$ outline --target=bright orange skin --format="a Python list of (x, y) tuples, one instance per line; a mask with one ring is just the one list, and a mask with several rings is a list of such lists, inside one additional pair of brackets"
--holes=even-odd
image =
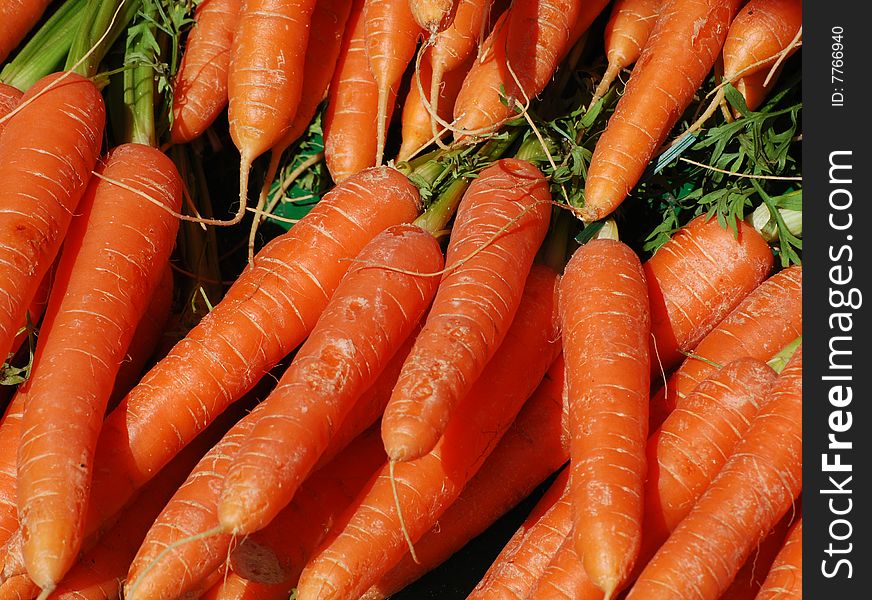
[(800, 518), (791, 529), (783, 546), (776, 558), (757, 596), (757, 600), (798, 600), (802, 598), (802, 518)]
[[(92, 82), (72, 73), (23, 108), (12, 118), (5, 122), (0, 141), (0, 356), (6, 357), (44, 276), (54, 261), (76, 208), (84, 192), (98, 157), (105, 118), (105, 109), (101, 95)], [(22, 102), (28, 102), (60, 76), (56, 74), (43, 78), (22, 97)]]
[[(559, 339), (554, 317), (556, 285), (556, 275), (549, 268), (536, 265), (531, 271), (524, 297), (511, 329), (477, 384), (457, 407), (448, 428), (434, 450), (417, 460), (395, 464), (394, 477), (405, 526), (413, 542), (421, 538), (457, 498), (468, 481), (479, 469), (526, 400), (535, 390), (558, 351)], [(402, 532), (392, 489), (390, 469), (386, 465), (357, 499), (303, 571), (298, 587), (298, 597), (329, 600), (360, 597), (409, 551)]]
[[(768, 71), (777, 59), (777, 55), (786, 48), (794, 38), (802, 25), (802, 0), (750, 0), (737, 15), (731, 25), (723, 47), (724, 77), (730, 81), (739, 76), (745, 77), (762, 70)], [(798, 50), (798, 46), (790, 50), (787, 56)]]
[(741, 221), (737, 222), (738, 236), (731, 230), (723, 227), (714, 219), (708, 219), (702, 214), (680, 230), (643, 265), (649, 289), (652, 320), (651, 328), (653, 336), (651, 356), (652, 377), (662, 377), (661, 370), (668, 372), (685, 358), (682, 352), (689, 352), (753, 290), (767, 277), (773, 265), (773, 255), (767, 243), (752, 227)]
[(766, 403), (713, 482), (642, 572), (628, 596), (628, 600), (690, 600), (717, 599), (726, 589), (752, 551), (793, 505), (802, 488), (802, 350), (800, 346), (780, 375)]
[(4, 0), (0, 5), (0, 63), (4, 62), (11, 51), (22, 41), (29, 31), (39, 20), (51, 0)]
[(694, 356), (703, 358), (688, 357), (670, 377), (666, 384), (653, 395), (651, 402), (651, 428), (658, 428), (673, 409), (681, 405), (683, 401), (700, 382), (717, 370), (711, 363), (723, 365), (742, 357), (750, 357), (764, 361), (768, 360), (789, 343), (802, 334), (802, 266), (793, 266), (777, 273), (762, 283), (750, 293), (713, 329), (693, 349)]
[(382, 420), (382, 434), (388, 456), (399, 461), (415, 460), (433, 449), (446, 427), (454, 407), (469, 391), (505, 336), (519, 305), (530, 267), (549, 226), (551, 210), (549, 189), (543, 176), (533, 164), (515, 159), (504, 159), (483, 170), (466, 191), (459, 205), (446, 255), (446, 272), (442, 277), (433, 305), (400, 376)]
[[(0, 119), (2, 119), (17, 106), (23, 94), (24, 93), (16, 88), (0, 82)], [(6, 122), (0, 122), (0, 134), (2, 132)]]
[(567, 536), (556, 552), (531, 591), (529, 597), (544, 600), (602, 600), (603, 592), (590, 579), (576, 550), (572, 536)]
[(643, 488), (646, 472), (645, 444), (648, 434), (648, 402), (650, 363), (648, 344), (651, 326), (648, 291), (639, 258), (629, 247), (617, 240), (592, 240), (577, 250), (566, 266), (560, 288), (562, 325), (571, 438), (571, 486), (573, 506), (575, 548), (590, 579), (608, 595), (620, 588), (630, 574), (639, 551), (642, 532)]
[(742, 0), (669, 0), (663, 6), (656, 24), (605, 131), (597, 143), (590, 165), (585, 187), (585, 202), (581, 215), (585, 223), (604, 218), (617, 208), (638, 181), (652, 157), (677, 121), (712, 68), (723, 46), (729, 25), (739, 8)]
[(186, 143), (199, 136), (212, 124), (228, 103), (228, 78), (232, 43), (243, 0), (207, 0), (198, 5), (194, 17), (195, 23), (188, 37), (173, 89), (173, 120), (170, 140), (175, 144)]

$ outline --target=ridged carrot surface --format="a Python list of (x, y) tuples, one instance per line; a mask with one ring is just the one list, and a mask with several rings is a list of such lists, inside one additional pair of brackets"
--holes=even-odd
[(780, 375), (766, 403), (714, 481), (640, 575), (627, 598), (631, 600), (691, 600), (716, 599), (723, 593), (753, 549), (792, 506), (802, 487), (802, 350), (800, 346)]
[(604, 218), (616, 209), (636, 184), (656, 151), (690, 102), (714, 64), (723, 46), (729, 25), (739, 8), (742, 0), (668, 0), (662, 7), (657, 23), (604, 132), (597, 143), (590, 165), (585, 186), (585, 203), (580, 216), (587, 222)]
[[(16, 88), (0, 82), (0, 120), (4, 117), (16, 107), (23, 94), (21, 91)], [(5, 126), (5, 122), (0, 122), (0, 134)]]
[(388, 455), (394, 460), (405, 461), (421, 457), (433, 448), (445, 429), (455, 405), (466, 395), (505, 336), (519, 305), (530, 266), (547, 231), (551, 210), (549, 189), (540, 171), (530, 163), (515, 159), (503, 159), (482, 171), (466, 191), (459, 205), (446, 255), (446, 270), (423, 328), (402, 371), (382, 420), (382, 433)]
[(177, 144), (187, 142), (199, 136), (210, 126), (228, 103), (228, 76), (232, 43), (243, 0), (206, 0), (198, 5), (194, 17), (195, 23), (188, 36), (178, 73), (173, 85), (173, 116), (171, 134), (171, 141)]
[(651, 399), (651, 426), (657, 428), (676, 406), (681, 405), (685, 397), (704, 379), (716, 370), (715, 365), (724, 365), (743, 356), (765, 361), (769, 359), (785, 346), (802, 334), (802, 266), (792, 266), (770, 277), (751, 292), (713, 329), (693, 349), (693, 355), (686, 358), (680, 367), (670, 377), (664, 386)]
[[(723, 47), (724, 77), (729, 81), (738, 76), (744, 77), (762, 70), (769, 71), (781, 52), (788, 48), (802, 25), (802, 0), (750, 0), (739, 12), (731, 25)], [(797, 50), (798, 46), (789, 51), (788, 56)]]
[(11, 51), (22, 41), (29, 31), (39, 20), (51, 0), (4, 0), (0, 5), (0, 62), (4, 61)]
[(802, 598), (802, 521), (801, 516), (798, 522), (792, 527), (784, 544), (777, 556), (757, 596), (757, 600), (798, 600)]
[[(479, 469), (526, 400), (536, 388), (556, 355), (559, 338), (554, 321), (556, 276), (549, 268), (537, 266), (531, 271), (522, 302), (511, 328), (500, 348), (488, 365), (479, 382), (458, 406), (446, 431), (433, 451), (415, 461), (396, 463), (392, 478), (388, 465), (382, 468), (377, 477), (349, 509), (301, 575), (296, 597), (302, 600), (359, 597), (402, 558), (407, 548), (398, 509), (412, 543), (424, 535), (458, 496), (468, 481)], [(399, 508), (394, 499), (392, 481), (396, 484)]]
[(627, 579), (639, 552), (642, 532), (643, 488), (646, 472), (645, 442), (648, 436), (648, 401), (650, 366), (648, 343), (651, 325), (647, 288), (639, 258), (629, 247), (615, 240), (602, 239), (589, 242), (577, 250), (566, 266), (560, 288), (560, 298), (571, 442), (570, 480), (573, 506), (575, 547), (589, 577), (609, 598)]
[(63, 75), (51, 75), (42, 79), (23, 96), (21, 101), (29, 103), (5, 123), (0, 139), (0, 357), (6, 357), (33, 297), (56, 256), (72, 217), (89, 181), (98, 157), (105, 118), (105, 109), (101, 95), (92, 82), (76, 74), (68, 74), (61, 82), (56, 81)]

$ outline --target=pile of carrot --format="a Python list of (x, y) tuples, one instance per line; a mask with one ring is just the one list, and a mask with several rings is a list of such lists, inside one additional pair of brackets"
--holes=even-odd
[[(778, 266), (779, 246), (755, 229), (750, 206), (729, 218), (699, 209), (676, 226), (653, 255), (622, 233), (635, 205), (626, 203), (664, 142), (713, 118), (729, 84), (745, 97), (745, 107), (722, 118), (742, 119), (760, 104), (801, 42), (801, 3), (788, 0), (535, 0), (208, 0), (174, 3), (172, 25), (155, 26), (164, 13), (153, 0), (2, 2), (0, 20), (0, 72), (0, 562), (0, 598), (250, 599), (381, 599), (398, 593), (452, 556), (527, 497), (539, 501), (469, 590), (469, 598), (690, 599), (801, 597), (802, 266)], [(614, 105), (582, 174), (566, 184), (536, 124), (538, 100), (584, 60), (598, 73), (576, 114)], [(324, 158), (325, 194), (281, 233), (263, 228), (288, 156), (293, 164)], [(206, 193), (228, 185), (207, 181), (209, 152), (239, 166), (239, 195), (213, 208)], [(682, 118), (711, 75), (718, 91), (700, 118)], [(315, 133), (323, 144), (323, 158), (298, 155)], [(247, 248), (246, 261), (225, 258)]]

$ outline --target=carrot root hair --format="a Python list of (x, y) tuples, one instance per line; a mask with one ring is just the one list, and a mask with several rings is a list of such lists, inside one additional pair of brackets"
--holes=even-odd
[(421, 564), (414, 547), (414, 545), (405, 522), (399, 497), (395, 476), (395, 468), (396, 460), (392, 459), (389, 462), (389, 477), (393, 496), (401, 531), (408, 547), (410, 556), (415, 564)]

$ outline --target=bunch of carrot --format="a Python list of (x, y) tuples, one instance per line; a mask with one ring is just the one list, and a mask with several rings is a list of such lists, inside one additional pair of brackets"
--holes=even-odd
[[(0, 429), (0, 598), (281, 599), (387, 598), (440, 564), (555, 474), (550, 487), (472, 592), (470, 598), (765, 598), (801, 587), (801, 517), (793, 508), (801, 490), (801, 265), (775, 270), (773, 249), (749, 221), (701, 214), (685, 221), (651, 257), (619, 239), (613, 222), (596, 228), (623, 203), (723, 54), (723, 76), (754, 109), (802, 38), (798, 1), (678, 0), (618, 0), (605, 17), (604, 77), (587, 98), (593, 111), (609, 100), (614, 79), (636, 64), (584, 172), (584, 203), (572, 207), (536, 122), (534, 104), (566, 59), (573, 68), (609, 2), (572, 0), (204, 0), (196, 4), (168, 106), (160, 108), (167, 29), (155, 26), (163, 10), (151, 0), (68, 0), (28, 39), (48, 2), (6, 3), (0, 10), (0, 61), (22, 43), (19, 57), (61, 44), (55, 64), (26, 91), (0, 83), (0, 350), (10, 391)], [(181, 220), (201, 227), (238, 226), (246, 216), (251, 165), (272, 151), (248, 232), (246, 265), (196, 325), (167, 342), (185, 273), (174, 253)], [(286, 231), (258, 250), (257, 235), (282, 159), (321, 114), (325, 161), (335, 186)], [(239, 205), (229, 219), (214, 218), (189, 177), (188, 149), (199, 166), (206, 134), (218, 145), (225, 108), (227, 133), (240, 154)], [(122, 85), (105, 93), (109, 45), (127, 33)], [(401, 136), (391, 136), (391, 114), (402, 101)], [(71, 17), (85, 6), (95, 21)]]

